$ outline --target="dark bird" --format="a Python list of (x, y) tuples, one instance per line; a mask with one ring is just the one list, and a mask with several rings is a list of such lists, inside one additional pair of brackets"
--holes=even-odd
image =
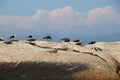
[(33, 38), (33, 36), (31, 35), (29, 35), (28, 38)]
[(80, 42), (80, 40), (78, 39), (76, 40), (72, 41), (74, 42)]
[(15, 39), (16, 37), (16, 35), (14, 34), (12, 35), (7, 39)]
[(75, 45), (82, 45), (82, 42), (78, 39), (73, 41), (74, 43), (75, 41)]
[(70, 39), (68, 38), (62, 38), (61, 40), (65, 42), (70, 42)]
[(48, 35), (46, 36), (42, 39), (46, 39), (48, 41), (52, 39), (52, 37)]
[(2, 37), (1, 36), (0, 41), (4, 41), (4, 38)]
[(96, 42), (97, 41), (92, 41), (87, 44), (95, 44)]

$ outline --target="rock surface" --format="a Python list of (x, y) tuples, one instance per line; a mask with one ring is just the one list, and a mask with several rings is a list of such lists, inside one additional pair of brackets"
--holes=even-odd
[(120, 71), (119, 73), (120, 67), (120, 42), (98, 42), (92, 45), (91, 44), (83, 46), (75, 45), (75, 42), (62, 42), (58, 43), (54, 42), (38, 41), (32, 42), (22, 41), (14, 42), (11, 44), (6, 44), (2, 41), (0, 41), (0, 80), (120, 80)]

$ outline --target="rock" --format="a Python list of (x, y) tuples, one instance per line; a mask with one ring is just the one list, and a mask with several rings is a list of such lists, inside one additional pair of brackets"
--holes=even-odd
[[(12, 43), (12, 45), (7, 45), (2, 42), (0, 42), (0, 78), (4, 80), (30, 80), (30, 79), (35, 80), (120, 80), (120, 71), (119, 73), (120, 67), (120, 57), (119, 53), (120, 49), (120, 42), (96, 42), (95, 44), (91, 45), (81, 46), (75, 45), (75, 43), (74, 42), (70, 42), (66, 43), (67, 42), (62, 42), (58, 43), (54, 42), (38, 41), (34, 41), (34, 45), (33, 43), (31, 44), (24, 41), (18, 41), (17, 43), (15, 42)], [(56, 53), (58, 54), (53, 54)]]

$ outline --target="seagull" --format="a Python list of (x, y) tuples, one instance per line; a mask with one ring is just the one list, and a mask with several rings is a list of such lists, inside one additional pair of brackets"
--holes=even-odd
[(16, 35), (14, 34), (12, 35), (7, 39), (15, 39), (16, 37)]
[(34, 36), (30, 35), (27, 37), (27, 41), (35, 41), (36, 39), (32, 37)]
[(52, 37), (48, 35), (46, 36), (42, 39), (46, 39), (48, 41), (52, 39)]
[(15, 34), (11, 35), (8, 39), (12, 40), (10, 41), (18, 42), (17, 38), (16, 40), (16, 35)]
[(71, 40), (68, 38), (62, 38), (61, 40), (65, 42), (69, 42)]

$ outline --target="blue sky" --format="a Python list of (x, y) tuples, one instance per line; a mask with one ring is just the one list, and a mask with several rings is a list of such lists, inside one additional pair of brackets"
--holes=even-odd
[(84, 12), (86, 12), (97, 7), (100, 7), (111, 6), (115, 7), (116, 10), (120, 11), (119, 4), (120, 1), (118, 0), (50, 0), (52, 1), (46, 0), (0, 0), (0, 15), (24, 15), (22, 16), (27, 15), (25, 16), (29, 15), (33, 15), (37, 9), (54, 10), (52, 9), (67, 7), (65, 6), (70, 6), (76, 10)]
[[(120, 7), (119, 5), (120, 1), (118, 0), (0, 0), (0, 38), (1, 36), (5, 37), (11, 34), (15, 33), (20, 37), (18, 38), (22, 38), (21, 36), (23, 35), (28, 36), (26, 35), (32, 34), (40, 38), (41, 38), (45, 35), (49, 34), (53, 36), (56, 41), (62, 37), (69, 37), (73, 39), (82, 39), (84, 42), (87, 38), (87, 40), (91, 40), (106, 41), (110, 41), (119, 40), (120, 38), (120, 37), (115, 37), (115, 39), (113, 39), (114, 36), (118, 36), (120, 33)], [(113, 37), (110, 36), (113, 35)]]

